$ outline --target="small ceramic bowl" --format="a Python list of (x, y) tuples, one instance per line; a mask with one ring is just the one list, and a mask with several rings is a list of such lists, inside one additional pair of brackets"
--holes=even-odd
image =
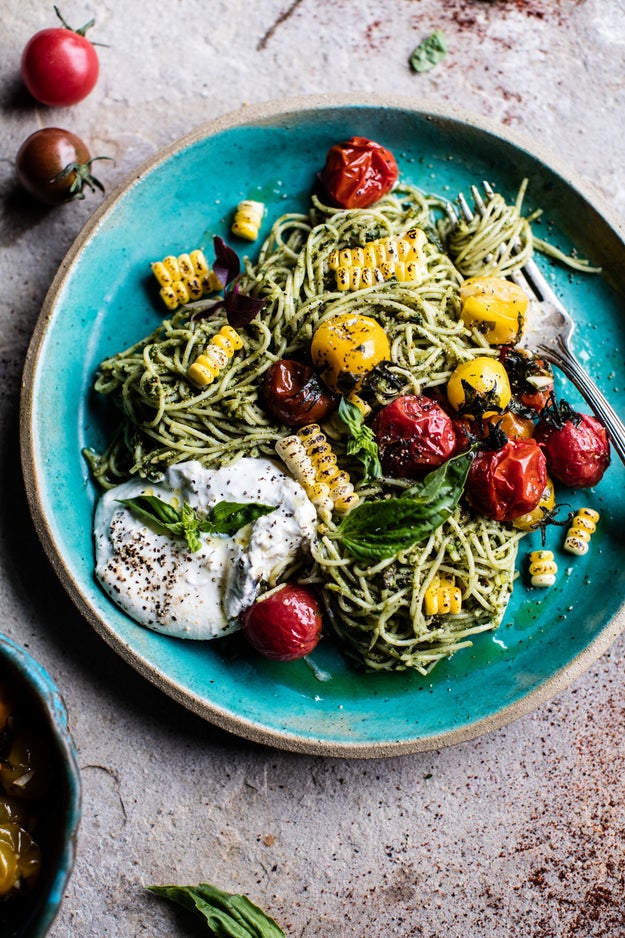
[(27, 718), (36, 722), (40, 731), (47, 740), (51, 754), (50, 778), (51, 785), (38, 807), (39, 820), (34, 833), (41, 850), (41, 871), (36, 884), (24, 899), (18, 896), (0, 900), (0, 935), (4, 938), (43, 938), (47, 933), (60, 905), (74, 861), (76, 836), (80, 815), (80, 778), (73, 741), (69, 731), (65, 706), (56, 687), (45, 669), (9, 638), (0, 633), (0, 680), (14, 689), (22, 701)]

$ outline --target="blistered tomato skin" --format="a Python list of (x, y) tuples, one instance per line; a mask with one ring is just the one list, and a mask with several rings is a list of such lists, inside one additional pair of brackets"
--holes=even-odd
[(323, 625), (321, 608), (315, 594), (307, 587), (289, 584), (285, 584), (269, 594), (266, 598), (259, 599), (244, 613), (242, 625), (245, 636), (257, 652), (270, 659), (286, 662), (299, 659), (311, 653), (319, 642)]
[(452, 420), (436, 402), (422, 395), (405, 395), (385, 406), (377, 414), (373, 423), (383, 474), (395, 478), (419, 479), (443, 463), (453, 455), (458, 444)]
[(560, 428), (545, 420), (540, 420), (536, 428), (535, 437), (545, 455), (550, 474), (558, 481), (570, 488), (589, 488), (599, 483), (610, 463), (610, 449), (606, 430), (602, 423), (594, 416), (583, 414), (575, 414), (573, 418), (565, 421)]
[(470, 468), (465, 489), (466, 499), (478, 513), (497, 521), (506, 522), (532, 511), (538, 505), (547, 485), (547, 465), (545, 457), (534, 438), (510, 440), (498, 450), (483, 450), (478, 452)]
[(359, 389), (365, 376), (377, 365), (390, 358), (390, 346), (388, 338), (381, 325), (373, 318), (356, 313), (349, 312), (335, 315), (321, 323), (314, 333), (311, 344), (311, 355), (313, 363), (318, 369), (324, 382), (331, 390), (345, 394)]
[(496, 359), (483, 356), (479, 356), (471, 360), (460, 364), (452, 372), (447, 385), (447, 397), (452, 407), (464, 416), (469, 416), (478, 419), (505, 411), (512, 397), (508, 375), (502, 363)]
[(338, 396), (334, 394), (324, 385), (311, 367), (299, 362), (283, 359), (273, 364), (266, 373), (263, 388), (263, 397), (266, 408), (275, 419), (288, 426), (297, 428), (312, 423), (320, 423), (338, 406)]
[(392, 189), (398, 178), (398, 168), (393, 154), (386, 148), (375, 142), (363, 137), (353, 137), (348, 140), (333, 146), (328, 152), (325, 165), (319, 176), (323, 189), (335, 205), (344, 208), (365, 208), (373, 204)]

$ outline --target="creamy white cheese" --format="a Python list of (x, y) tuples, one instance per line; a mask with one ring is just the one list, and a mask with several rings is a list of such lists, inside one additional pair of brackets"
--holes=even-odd
[[(316, 511), (302, 487), (268, 459), (244, 458), (229, 466), (211, 471), (195, 460), (169, 468), (164, 482), (152, 485), (144, 480), (132, 480), (106, 492), (97, 505), (94, 524), (97, 579), (114, 602), (136, 621), (151, 629), (175, 637), (205, 640), (231, 633), (239, 627), (238, 614), (253, 603), (262, 582), (271, 586), (300, 552), (308, 550), (315, 533)], [(201, 535), (202, 548), (192, 553), (184, 541), (152, 530), (119, 501), (143, 494), (152, 494), (175, 505), (185, 502), (205, 513), (219, 501), (248, 502), (276, 506), (276, 510), (263, 516), (231, 537)]]

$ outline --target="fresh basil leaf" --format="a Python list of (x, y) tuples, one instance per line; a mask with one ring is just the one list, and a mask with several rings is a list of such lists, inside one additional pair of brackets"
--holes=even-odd
[(207, 526), (204, 530), (208, 530), (214, 533), (232, 535), (240, 529), (258, 518), (275, 510), (277, 506), (270, 506), (254, 503), (241, 503), (221, 501), (213, 507), (206, 522)]
[(347, 453), (357, 457), (363, 466), (363, 481), (381, 478), (382, 474), (378, 448), (373, 431), (364, 423), (364, 415), (358, 406), (343, 396), (339, 402), (338, 415), (348, 431), (349, 437), (347, 445)]
[(443, 60), (447, 52), (447, 43), (445, 35), (442, 30), (435, 30), (415, 48), (409, 58), (409, 63), (412, 70), (419, 73), (427, 71), (433, 68)]
[(166, 502), (156, 496), (144, 495), (140, 495), (135, 498), (127, 499), (120, 499), (120, 503), (131, 509), (132, 512), (142, 519), (164, 527), (180, 522), (180, 515), (177, 508)]
[(202, 883), (197, 886), (148, 886), (149, 891), (162, 896), (184, 907), (205, 921), (212, 935), (218, 938), (285, 938), (285, 934), (276, 921), (244, 895), (227, 893), (209, 884)]
[(371, 561), (391, 557), (421, 541), (439, 527), (453, 513), (463, 493), (467, 475), (473, 458), (473, 453), (465, 453), (449, 461), (430, 474), (419, 486), (414, 486), (400, 497), (360, 502), (342, 521), (333, 536), (358, 560)]

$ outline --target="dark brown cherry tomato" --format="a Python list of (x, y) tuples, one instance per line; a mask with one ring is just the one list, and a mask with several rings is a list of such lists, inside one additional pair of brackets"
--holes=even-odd
[(343, 208), (365, 208), (371, 205), (392, 189), (398, 178), (398, 168), (393, 154), (387, 149), (379, 144), (364, 137), (355, 136), (344, 142), (334, 145), (328, 152), (325, 165), (320, 174), (320, 182), (333, 203)]
[(339, 397), (328, 389), (310, 366), (296, 361), (283, 359), (273, 364), (266, 373), (263, 388), (264, 405), (274, 418), (287, 426), (298, 427), (322, 421), (338, 404)]
[(451, 457), (457, 447), (456, 436), (452, 420), (435, 401), (422, 395), (406, 395), (396, 399), (378, 412), (372, 424), (378, 446), (383, 473), (390, 477), (419, 479)]
[(513, 396), (519, 403), (525, 409), (538, 414), (552, 399), (554, 388), (553, 372), (550, 364), (544, 359), (526, 350), (503, 347), (499, 357), (507, 372)]
[(320, 639), (322, 630), (322, 612), (316, 596), (310, 588), (291, 584), (285, 584), (255, 602), (243, 615), (243, 631), (252, 646), (262, 655), (273, 660), (286, 661), (295, 660), (311, 653)]
[(510, 521), (534, 509), (542, 496), (547, 483), (547, 467), (545, 457), (534, 438), (510, 440), (498, 450), (484, 449), (478, 452), (470, 468), (465, 489), (466, 498), (478, 513), (501, 522)]
[(548, 408), (536, 427), (535, 437), (545, 455), (550, 474), (558, 481), (571, 488), (587, 488), (596, 485), (601, 479), (610, 462), (610, 447), (605, 427), (595, 416), (573, 412), (564, 401), (557, 409)]
[(83, 190), (86, 185), (92, 191), (97, 188), (104, 192), (102, 184), (90, 174), (91, 165), (94, 159), (107, 159), (107, 157), (91, 157), (86, 145), (77, 135), (59, 128), (51, 127), (37, 131), (25, 140), (18, 153), (16, 163), (16, 171), (19, 182), (29, 193), (40, 201), (50, 205), (56, 205), (76, 199), (83, 199), (85, 195)]
[(33, 35), (24, 48), (21, 61), (21, 74), (27, 89), (37, 101), (49, 106), (70, 106), (84, 99), (94, 89), (99, 73), (99, 60), (93, 44), (85, 37), (85, 33), (93, 24), (93, 20), (77, 30), (72, 30), (65, 22), (57, 9), (56, 13), (64, 26), (44, 29)]

